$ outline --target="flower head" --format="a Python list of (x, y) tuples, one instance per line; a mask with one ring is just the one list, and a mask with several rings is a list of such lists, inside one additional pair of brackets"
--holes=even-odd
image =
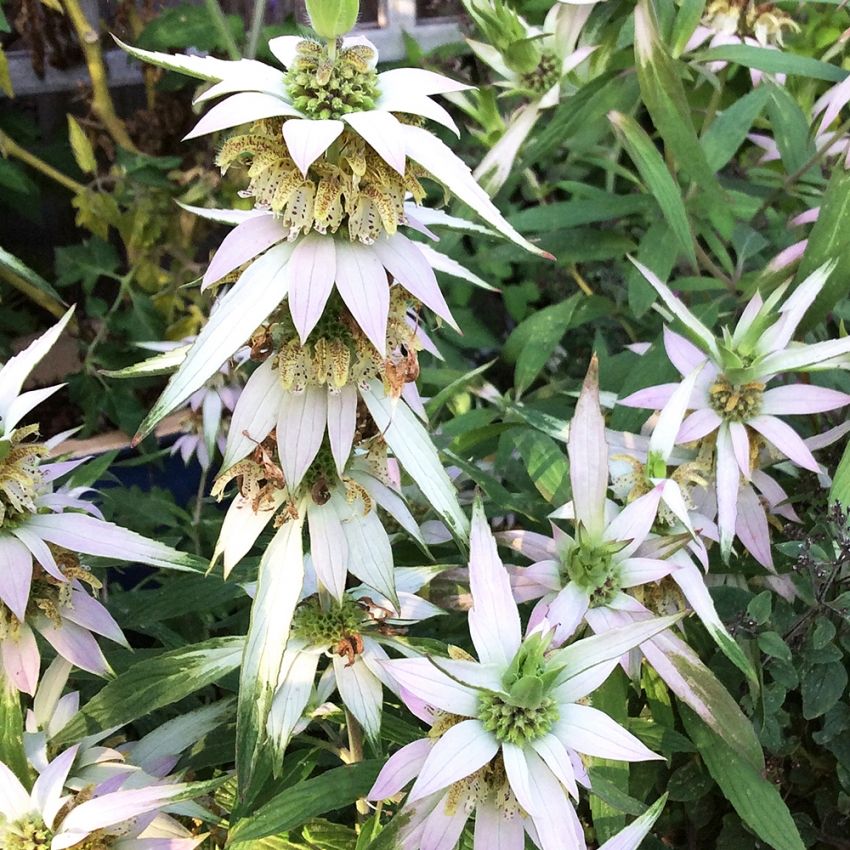
[(281, 665), (276, 694), (269, 714), (268, 731), (280, 760), (310, 701), (317, 669), (329, 658), (319, 680), (320, 702), (325, 702), (336, 689), (346, 708), (362, 727), (371, 740), (378, 741), (383, 704), (383, 687), (397, 693), (398, 687), (383, 665), (389, 658), (385, 647), (398, 648), (397, 637), (408, 626), (443, 613), (440, 609), (414, 594), (435, 575), (432, 570), (420, 568), (398, 568), (395, 575), (398, 605), (365, 586), (348, 589), (339, 600), (330, 597), (317, 581), (315, 573), (307, 567), (301, 599), (294, 612), (290, 634)]
[[(403, 845), (453, 848), (471, 814), (476, 813), (476, 835), (504, 831), (510, 848), (522, 847), (526, 831), (541, 850), (583, 846), (581, 830), (568, 796), (578, 798), (578, 781), (587, 782), (579, 753), (632, 761), (656, 758), (645, 746), (600, 711), (579, 701), (606, 680), (621, 653), (670, 625), (674, 617), (644, 622), (553, 651), (550, 631), (545, 623), (522, 637), (519, 614), (512, 595), (509, 578), (497, 555), (496, 545), (479, 502), (473, 512), (469, 570), (472, 601), (468, 627), (480, 661), (456, 651), (450, 659), (414, 658), (387, 661), (384, 666), (400, 685), (409, 705), (432, 724), (428, 738), (405, 746), (387, 762), (369, 796), (376, 800), (394, 795), (415, 778), (405, 805), (413, 814)], [(441, 844), (434, 843), (437, 835), (444, 836)]]
[(163, 809), (182, 799), (193, 797), (191, 785), (153, 783), (145, 786), (99, 791), (95, 787), (71, 794), (66, 794), (66, 783), (80, 747), (75, 745), (54, 758), (39, 775), (29, 792), (6, 765), (0, 761), (0, 845), (6, 850), (65, 850), (72, 847), (82, 850), (144, 850), (165, 841), (172, 850), (194, 850), (206, 836), (193, 836), (175, 820), (162, 813)]
[(20, 392), (29, 373), (54, 343), (71, 317), (72, 310), (58, 323), (0, 369), (0, 522), (0, 637), (4, 674), (19, 689), (32, 694), (37, 679), (40, 657), (33, 630), (38, 630), (62, 656), (83, 669), (102, 675), (110, 670), (91, 632), (125, 643), (120, 629), (104, 607), (86, 592), (85, 585), (96, 590), (101, 584), (81, 562), (79, 555), (106, 557), (169, 568), (188, 569), (199, 567), (197, 559), (105, 521), (96, 507), (80, 497), (84, 491), (62, 487), (54, 489), (55, 482), (85, 460), (46, 462), (48, 455), (65, 434), (44, 443), (37, 441), (39, 425), (19, 426), (21, 419), (59, 387)]
[[(780, 287), (765, 300), (757, 293), (748, 304), (734, 329), (725, 328), (719, 339), (647, 268), (637, 265), (687, 332), (692, 341), (665, 328), (664, 340), (669, 359), (684, 377), (699, 369), (687, 405), (689, 413), (676, 436), (676, 443), (710, 443), (713, 448), (712, 468), (721, 548), (724, 558), (729, 556), (736, 527), (740, 482), (749, 482), (760, 465), (761, 450), (766, 447), (807, 470), (819, 472), (819, 466), (807, 444), (780, 416), (823, 412), (843, 407), (850, 401), (848, 394), (822, 387), (798, 383), (769, 387), (770, 382), (783, 373), (811, 371), (829, 366), (831, 362), (850, 353), (850, 338), (811, 344), (792, 343), (792, 339), (803, 316), (825, 284), (832, 270), (828, 265), (813, 273), (779, 306), (786, 287)], [(619, 403), (635, 407), (663, 408), (671, 402), (678, 385), (668, 384), (642, 389)]]

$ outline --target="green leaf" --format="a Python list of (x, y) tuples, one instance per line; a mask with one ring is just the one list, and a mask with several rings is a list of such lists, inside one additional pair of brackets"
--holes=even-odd
[(788, 808), (774, 785), (770, 782), (745, 758), (710, 729), (690, 710), (683, 708), (681, 714), (687, 732), (696, 745), (710, 774), (743, 821), (765, 842), (775, 850), (805, 850), (795, 823)]
[(692, 265), (696, 266), (692, 232), (685, 207), (679, 188), (651, 139), (634, 119), (621, 113), (611, 113), (609, 117), (630, 156), (634, 162), (644, 182), (657, 201), (682, 251), (689, 259)]
[[(805, 253), (797, 275), (797, 285), (826, 262), (835, 261), (837, 265), (800, 324), (799, 334), (803, 334), (820, 324), (847, 293), (847, 282), (850, 278), (850, 253), (847, 249), (847, 235), (850, 230), (850, 171), (840, 167), (834, 169), (822, 201), (818, 219), (811, 231)], [(833, 491), (847, 485), (833, 483)]]
[(651, 212), (651, 201), (639, 195), (609, 195), (605, 194), (589, 199), (575, 199), (570, 201), (536, 205), (530, 207), (508, 217), (510, 222), (518, 229), (524, 232), (545, 232), (576, 227), (602, 221), (617, 220), (629, 215)]
[(67, 116), (69, 135), (69, 139), (74, 157), (81, 171), (87, 174), (94, 174), (98, 168), (93, 147), (89, 139), (75, 118), (69, 112)]
[(192, 344), (188, 344), (155, 355), (133, 365), (117, 370), (104, 370), (100, 373), (109, 378), (149, 377), (170, 374), (177, 370), (184, 361)]
[[(591, 766), (588, 771), (591, 780), (590, 795), (591, 810), (601, 811), (600, 802), (604, 804), (611, 812), (638, 816), (647, 811), (646, 805), (626, 793), (609, 779), (605, 778), (604, 774), (599, 766)], [(594, 824), (596, 824), (596, 816), (594, 816)]]
[(516, 358), (515, 381), (517, 398), (533, 383), (570, 326), (577, 306), (582, 296), (576, 293), (564, 302), (537, 311), (518, 325), (512, 332), (505, 344), (503, 353), (508, 362), (519, 347), (519, 352)]
[(787, 661), (791, 661), (792, 655), (791, 650), (778, 633), (774, 631), (767, 631), (758, 636), (758, 645), (761, 651), (773, 658), (777, 658)]
[[(622, 670), (617, 669), (608, 678), (592, 695), (592, 705), (619, 723), (625, 722), (628, 714), (628, 681)], [(639, 816), (643, 811), (623, 807), (623, 802), (603, 798), (597, 793), (591, 796), (590, 805), (593, 824), (600, 842), (608, 840), (625, 827), (624, 812)], [(591, 787), (601, 780), (610, 784), (610, 789), (631, 803), (628, 797), (629, 781), (629, 763), (600, 758), (593, 758)]]
[(71, 720), (52, 740), (58, 748), (79, 740), (87, 735), (112, 727), (121, 726), (175, 702), (219, 680), (239, 666), (244, 640), (240, 637), (217, 638), (164, 653), (154, 658), (141, 661), (105, 685)]
[(472, 370), (463, 374), (444, 387), (425, 404), (429, 416), (436, 416), (442, 406), (459, 393), (465, 392), (470, 385), (477, 383), (476, 379), (490, 368), (495, 361), (491, 360)]
[(743, 758), (747, 759), (758, 771), (764, 768), (764, 757), (757, 737), (752, 725), (726, 688), (690, 647), (674, 634), (667, 632), (654, 638), (652, 642), (642, 648), (648, 660), (663, 677), (668, 687), (675, 693), (679, 700), (695, 711), (706, 724)]
[(24, 722), (21, 707), (21, 696), (14, 687), (10, 687), (4, 682), (0, 682), (0, 761), (9, 767), (26, 788), (30, 788), (30, 770), (24, 748), (23, 741)]
[(841, 82), (848, 76), (848, 72), (837, 66), (808, 57), (786, 51), (748, 45), (737, 44), (710, 48), (695, 55), (693, 59), (700, 62), (719, 61), (726, 61), (774, 74), (784, 73), (790, 75), (797, 75), (830, 82)]
[(788, 173), (793, 174), (804, 166), (811, 153), (809, 138), (809, 122), (798, 104), (785, 88), (774, 84), (766, 84), (765, 88), (770, 88), (770, 96), (767, 105), (771, 128), (781, 156), (782, 161)]
[(707, 0), (682, 0), (679, 10), (675, 19), (671, 41), (671, 52), (674, 57), (678, 57), (684, 50), (687, 43), (690, 39), (700, 22), (704, 12)]
[(677, 166), (691, 177), (715, 203), (723, 205), (723, 196), (715, 175), (707, 160), (698, 140), (691, 116), (691, 108), (681, 78), (685, 66), (670, 56), (654, 29), (652, 7), (648, 0), (640, 0), (635, 16), (641, 16), (644, 26), (636, 27), (637, 73), (644, 102), (655, 126), (668, 149), (676, 158)]
[(116, 249), (109, 243), (96, 237), (79, 244), (56, 248), (56, 270), (59, 286), (80, 282), (88, 292), (101, 277), (115, 277), (115, 273), (120, 261)]
[(514, 429), (511, 435), (522, 458), (527, 471), (535, 487), (546, 500), (554, 505), (561, 505), (568, 501), (570, 494), (570, 487), (568, 466), (565, 454), (551, 437), (529, 428)]
[(56, 290), (43, 278), (19, 259), (0, 247), (0, 267), (4, 268), (33, 287), (61, 307), (67, 307), (64, 301)]
[(22, 169), (15, 163), (7, 159), (0, 158), (0, 185), (18, 193), (28, 193), (34, 191), (34, 185), (29, 179)]
[(848, 683), (848, 674), (844, 664), (838, 661), (827, 664), (816, 664), (804, 673), (801, 680), (802, 706), (803, 717), (808, 720), (814, 719), (823, 715), (836, 704), (841, 697)]
[(551, 119), (528, 143), (522, 161), (515, 170), (518, 174), (539, 162), (544, 161), (562, 148), (565, 142), (591, 122), (598, 121), (602, 112), (615, 108), (621, 100), (624, 87), (635, 83), (624, 79), (620, 71), (608, 71), (595, 78), (581, 88), (576, 95), (563, 101), (555, 111)]
[(770, 96), (771, 90), (769, 86), (763, 85), (758, 87), (738, 100), (718, 115), (700, 140), (703, 149), (710, 167), (716, 171), (728, 164), (746, 138), (753, 124), (763, 111)]
[[(156, 50), (185, 49), (188, 44), (199, 51), (210, 52), (227, 48), (221, 33), (204, 5), (194, 6), (187, 3), (182, 3), (174, 8), (162, 9), (145, 27), (138, 39), (139, 47)], [(225, 15), (226, 24), (235, 39), (241, 41), (244, 30), (244, 23), (239, 15)]]
[(751, 599), (747, 606), (747, 616), (753, 620), (755, 625), (762, 625), (767, 622), (771, 615), (773, 600), (773, 595), (771, 591), (767, 590), (761, 592)]
[(368, 793), (384, 763), (382, 760), (370, 760), (333, 769), (315, 777), (289, 787), (263, 805), (250, 816), (237, 821), (230, 832), (228, 844), (232, 846), (240, 842), (254, 841), (293, 829), (316, 817), (350, 805)]
[[(671, 237), (669, 225), (663, 220), (656, 219), (651, 223), (642, 240), (637, 252), (637, 259), (663, 280), (668, 279), (679, 255), (679, 250), (675, 239)], [(654, 289), (634, 266), (630, 265), (626, 270), (629, 305), (636, 317), (643, 316), (657, 298)]]

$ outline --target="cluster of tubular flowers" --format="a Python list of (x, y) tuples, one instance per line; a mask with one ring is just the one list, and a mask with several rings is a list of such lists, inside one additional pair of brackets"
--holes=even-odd
[(0, 611), (0, 654), (2, 665), (1, 679), (18, 690), (33, 694), (39, 676), (40, 654), (34, 632), (39, 632), (58, 654), (82, 669), (103, 676), (111, 670), (93, 634), (124, 644), (124, 637), (110, 614), (89, 592), (100, 588), (100, 582), (80, 558), (94, 556), (175, 569), (197, 569), (202, 565), (194, 558), (104, 520), (98, 509), (82, 497), (86, 490), (56, 484), (86, 459), (49, 461), (51, 451), (69, 435), (65, 432), (46, 442), (38, 441), (39, 426), (19, 424), (40, 403), (59, 390), (60, 386), (21, 391), (28, 376), (57, 340), (72, 315), (70, 310), (63, 319), (0, 368)]
[[(345, 708), (362, 727), (370, 741), (378, 743), (382, 716), (384, 686), (398, 696), (399, 688), (383, 663), (389, 659), (386, 648), (405, 654), (412, 650), (398, 639), (408, 627), (431, 617), (442, 615), (442, 610), (416, 594), (438, 572), (439, 568), (397, 568), (395, 572), (396, 602), (384, 597), (365, 585), (348, 588), (339, 599), (333, 598), (318, 582), (314, 571), (307, 566), (300, 602), (296, 607), (268, 721), (268, 733), (280, 761), (293, 734), (306, 727), (309, 705), (324, 706), (336, 690)], [(323, 668), (315, 685), (316, 673)]]
[(174, 815), (197, 815), (205, 811), (191, 801), (208, 789), (205, 785), (182, 782), (180, 777), (171, 774), (182, 752), (221, 724), (227, 716), (220, 703), (199, 709), (166, 724), (137, 741), (123, 743), (117, 748), (100, 743), (111, 731), (86, 738), (82, 742), (64, 749), (55, 745), (52, 737), (75, 716), (80, 696), (74, 692), (63, 694), (71, 665), (58, 657), (43, 675), (27, 718), (27, 730), (24, 735), (28, 769), (36, 778), (29, 792), (7, 765), (0, 761), (0, 845), (6, 850), (150, 850), (157, 847), (172, 850), (194, 850), (207, 836), (192, 833)]
[[(469, 576), (472, 602), (468, 626), (478, 661), (457, 649), (447, 657), (408, 658), (383, 661), (383, 669), (397, 681), (407, 707), (431, 727), (427, 737), (404, 746), (387, 761), (369, 795), (374, 801), (397, 797), (409, 783), (413, 783), (400, 814), (407, 814), (401, 834), (401, 847), (428, 850), (453, 850), (470, 818), (474, 816), (475, 847), (522, 850), (526, 833), (540, 850), (578, 850), (585, 847), (584, 834), (572, 803), (579, 798), (579, 785), (589, 786), (582, 754), (631, 762), (659, 758), (637, 739), (601, 711), (586, 703), (588, 695), (605, 681), (617, 665), (622, 654), (669, 627), (678, 617), (652, 618), (556, 649), (553, 630), (545, 619), (523, 631), (508, 572), (498, 558), (495, 541), (478, 502), (474, 507), (470, 543)], [(661, 809), (658, 805), (602, 846), (608, 850), (633, 850), (639, 846)]]
[[(726, 656), (750, 678), (756, 677), (751, 664), (719, 618), (700, 567), (707, 566), (706, 546), (695, 530), (713, 524), (691, 511), (690, 486), (709, 474), (700, 464), (684, 460), (678, 471), (667, 475), (673, 441), (691, 388), (688, 383), (662, 415), (648, 444), (633, 436), (607, 432), (599, 400), (597, 366), (595, 357), (588, 371), (569, 429), (568, 450), (572, 500), (549, 515), (552, 520), (568, 520), (574, 528), (571, 534), (552, 522), (552, 536), (523, 530), (500, 532), (500, 543), (532, 561), (530, 566), (509, 566), (512, 590), (517, 603), (538, 600), (530, 615), (529, 627), (548, 624), (553, 646), (560, 646), (585, 624), (597, 635), (662, 615), (693, 611)], [(619, 660), (628, 675), (638, 676), (641, 662), (646, 659), (673, 692), (710, 723), (714, 722), (702, 694), (682, 675), (685, 668), (706, 682), (712, 675), (680, 636), (667, 629), (649, 638)], [(608, 497), (612, 488), (622, 506)], [(613, 488), (608, 487), (613, 472)]]
[[(469, 524), (428, 432), (426, 411), (416, 388), (420, 350), (438, 354), (425, 329), (425, 315), (457, 328), (437, 280), (438, 273), (486, 287), (473, 273), (435, 248), (441, 226), (506, 237), (525, 249), (545, 256), (511, 227), (455, 153), (424, 126), (430, 120), (458, 133), (449, 114), (432, 97), (469, 88), (440, 75), (415, 68), (377, 72), (377, 50), (361, 37), (325, 41), (282, 36), (269, 43), (280, 66), (126, 49), (137, 58), (206, 80), (199, 102), (225, 98), (202, 117), (188, 137), (228, 130), (217, 152), (218, 167), (241, 175), (248, 210), (190, 209), (231, 227), (203, 275), (202, 288), (217, 296), (208, 321), (189, 347), (162, 355), (178, 367), (139, 431), (138, 439), (200, 391), (237, 352), (247, 349), (252, 370), (232, 413), (221, 470), (211, 491), (219, 499), (235, 487), (213, 557), (228, 577), (267, 528), (274, 532), (260, 563), (251, 627), (259, 633), (273, 612), (280, 663), (264, 672), (263, 688), (277, 689), (277, 697), (258, 709), (257, 721), (281, 756), (290, 739), (337, 689), (348, 714), (374, 739), (378, 734), (384, 687), (398, 688), (381, 666), (396, 630), (437, 611), (411, 595), (410, 578), (395, 568), (388, 525), (405, 532), (424, 548), (424, 537), (401, 492), (403, 471), (457, 540), (467, 538)], [(470, 206), (486, 227), (424, 206), (428, 184)], [(255, 685), (249, 663), (244, 663), (243, 684)], [(363, 584), (352, 590), (351, 576)]]
[(686, 49), (693, 49), (707, 42), (713, 47), (730, 44), (749, 44), (767, 47), (782, 46), (785, 33), (799, 32), (800, 27), (789, 15), (773, 4), (764, 4), (748, 0), (712, 0), (707, 5), (701, 21), (687, 45)]
[[(492, 194), (498, 191), (508, 178), (519, 151), (536, 124), (542, 112), (560, 103), (569, 73), (578, 71), (597, 47), (582, 43), (582, 31), (596, 3), (555, 3), (548, 13), (542, 27), (532, 26), (502, 0), (494, 3), (489, 0), (464, 0), (464, 5), (486, 40), (466, 39), (477, 57), (499, 76), (495, 84), (509, 93), (521, 96), (525, 102), (511, 115), (501, 136), (475, 170), (475, 174)], [(475, 108), (463, 94), (452, 96), (456, 103), (466, 111), (474, 114)]]
[[(717, 338), (664, 283), (644, 267), (639, 267), (687, 336), (665, 328), (664, 341), (667, 357), (682, 376), (681, 382), (649, 387), (620, 400), (621, 405), (660, 410), (668, 415), (671, 428), (666, 444), (680, 446), (687, 458), (682, 466), (697, 474), (684, 473), (684, 493), (705, 537), (719, 539), (722, 556), (728, 561), (736, 537), (759, 563), (773, 570), (769, 528), (772, 514), (793, 521), (797, 519), (786, 492), (768, 470), (780, 462), (820, 475), (824, 471), (812, 453), (840, 437), (846, 430), (845, 425), (805, 440), (783, 417), (835, 411), (850, 403), (850, 394), (793, 379), (794, 374), (813, 373), (846, 365), (850, 338), (807, 344), (793, 341), (797, 328), (831, 274), (832, 266), (817, 269), (786, 297), (788, 283), (775, 289), (766, 299), (756, 292), (733, 328), (725, 327)], [(651, 457), (647, 465), (664, 469), (671, 459), (662, 454)]]

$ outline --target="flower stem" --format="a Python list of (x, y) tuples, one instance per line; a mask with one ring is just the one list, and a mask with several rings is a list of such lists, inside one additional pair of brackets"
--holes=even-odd
[[(348, 748), (349, 754), (348, 763), (352, 764), (362, 762), (364, 757), (363, 742), (363, 730), (361, 725), (348, 709), (345, 709), (346, 723), (349, 744)], [(358, 819), (362, 820), (363, 817), (368, 816), (370, 811), (369, 806), (364, 797), (357, 800), (356, 807), (358, 815)]]
[(238, 46), (230, 29), (226, 18), (218, 0), (205, 0), (205, 4), (209, 15), (220, 34), (225, 49), (230, 59), (235, 60), (242, 58)]
[(17, 159), (48, 177), (76, 194), (83, 192), (86, 187), (23, 148), (2, 130), (0, 130), (0, 153), (5, 157), (12, 157)]
[(249, 59), (254, 59), (256, 55), (259, 44), (260, 37), (265, 18), (265, 13), (267, 5), (267, 0), (255, 0), (251, 23), (245, 50), (245, 57)]
[(195, 498), (192, 521), (192, 535), (196, 554), (200, 556), (202, 553), (202, 549), (199, 528), (201, 520), (202, 506), (207, 484), (209, 469), (202, 469), (198, 487)]
[(124, 123), (116, 113), (113, 100), (110, 93), (109, 84), (98, 33), (91, 25), (77, 0), (64, 0), (63, 5), (67, 15), (76, 33), (89, 73), (92, 85), (92, 109), (114, 141), (120, 146), (132, 152), (137, 152), (137, 148), (131, 139)]

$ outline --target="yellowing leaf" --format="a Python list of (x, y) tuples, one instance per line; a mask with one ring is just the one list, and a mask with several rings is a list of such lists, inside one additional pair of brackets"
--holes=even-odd
[(96, 171), (97, 165), (93, 148), (90, 141), (81, 127), (74, 117), (68, 113), (69, 138), (74, 157), (80, 169), (85, 173), (93, 174)]
[(60, 1), (61, 0), (41, 0), (42, 4), (54, 11), (64, 14), (64, 10)]

